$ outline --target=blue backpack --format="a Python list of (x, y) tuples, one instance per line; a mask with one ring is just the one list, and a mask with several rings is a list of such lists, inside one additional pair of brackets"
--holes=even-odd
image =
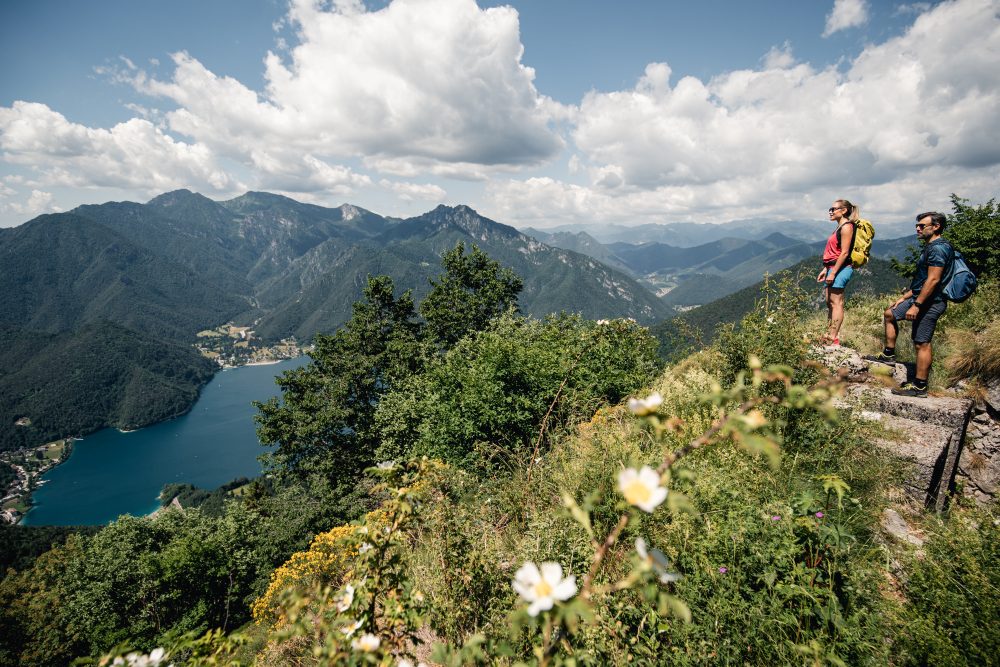
[(978, 280), (967, 264), (959, 251), (953, 250), (954, 254), (952, 274), (942, 291), (944, 297), (949, 301), (962, 302), (969, 298), (975, 291), (978, 285)]

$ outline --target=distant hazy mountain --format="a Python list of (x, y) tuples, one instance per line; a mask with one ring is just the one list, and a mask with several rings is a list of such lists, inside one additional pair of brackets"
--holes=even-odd
[[(777, 232), (803, 242), (822, 241), (835, 229), (828, 220), (797, 220), (747, 219), (717, 223), (691, 223), (681, 222), (632, 226), (616, 225), (592, 225), (580, 224), (556, 226), (542, 231), (549, 234), (568, 233), (585, 233), (605, 244), (620, 242), (635, 244), (655, 242), (667, 244), (676, 247), (692, 247), (727, 238), (751, 240), (763, 239)], [(887, 221), (873, 220), (878, 238), (884, 239), (900, 237), (912, 232), (912, 221)]]
[[(584, 232), (550, 232), (530, 230), (537, 237), (559, 247), (572, 247), (612, 265), (620, 267), (659, 294), (664, 302), (671, 306), (689, 306), (705, 304), (737, 291), (760, 280), (765, 273), (774, 273), (820, 253), (830, 229), (826, 229), (821, 240), (805, 242), (776, 231), (756, 239), (726, 237), (689, 247), (654, 241), (631, 243), (620, 241), (603, 244)], [(907, 247), (913, 243), (912, 235), (904, 238), (874, 241), (872, 255), (884, 259), (906, 256)], [(653, 231), (646, 226), (639, 229), (653, 236)], [(765, 231), (766, 227), (757, 226), (757, 231)], [(733, 226), (717, 225), (722, 230)]]

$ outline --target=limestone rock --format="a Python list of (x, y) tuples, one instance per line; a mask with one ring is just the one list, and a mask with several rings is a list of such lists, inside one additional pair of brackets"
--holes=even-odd
[(892, 436), (877, 443), (912, 463), (912, 472), (903, 484), (910, 495), (929, 508), (942, 510), (955, 484), (966, 426), (969, 420), (973, 403), (970, 399), (939, 397), (914, 398), (894, 395), (888, 388), (864, 384), (850, 386), (840, 401), (842, 406), (855, 408), (866, 419), (872, 419), (873, 413), (882, 415), (880, 420)]
[(987, 384), (986, 391), (984, 398), (985, 403), (996, 413), (1000, 412), (1000, 378), (996, 378)]
[(887, 508), (883, 512), (881, 524), (885, 531), (899, 541), (911, 544), (918, 547), (924, 545), (924, 539), (916, 533), (902, 517), (899, 513), (892, 509)]

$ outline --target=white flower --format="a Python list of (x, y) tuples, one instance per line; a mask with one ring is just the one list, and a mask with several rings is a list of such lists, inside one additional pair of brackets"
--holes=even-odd
[(373, 545), (367, 542), (360, 545), (358, 550), (359, 554), (364, 554), (373, 549)]
[(661, 485), (661, 477), (657, 472), (648, 466), (643, 466), (640, 471), (633, 468), (626, 468), (619, 473), (618, 480), (619, 489), (629, 503), (645, 511), (650, 513), (664, 501), (667, 495), (667, 489)]
[(362, 620), (360, 620), (355, 623), (341, 628), (341, 632), (347, 637), (351, 637), (362, 625)]
[(665, 584), (675, 582), (681, 578), (680, 574), (670, 571), (671, 565), (664, 553), (658, 549), (647, 550), (647, 546), (645, 540), (640, 537), (635, 540), (635, 547), (640, 558), (647, 562), (659, 575), (660, 582)]
[(575, 595), (577, 591), (574, 575), (563, 578), (562, 568), (558, 563), (552, 562), (541, 563), (541, 569), (532, 562), (526, 562), (516, 573), (511, 586), (521, 598), (530, 603), (527, 611), (531, 616), (535, 616), (541, 611), (551, 609), (555, 601), (566, 601)]
[(377, 469), (382, 470), (387, 470), (385, 471), (392, 470), (395, 466), (395, 461), (384, 461), (377, 464)]
[(380, 647), (380, 638), (375, 635), (370, 633), (366, 633), (352, 642), (352, 648), (368, 653), (375, 651)]
[(601, 319), (596, 322), (599, 325), (606, 325), (610, 324), (609, 320), (605, 319)]
[(659, 392), (655, 392), (644, 399), (630, 398), (628, 402), (628, 406), (630, 411), (638, 416), (644, 416), (654, 414), (663, 402), (663, 399)]
[(348, 610), (351, 606), (354, 599), (355, 587), (351, 584), (346, 584), (344, 591), (337, 601), (337, 610), (342, 613)]

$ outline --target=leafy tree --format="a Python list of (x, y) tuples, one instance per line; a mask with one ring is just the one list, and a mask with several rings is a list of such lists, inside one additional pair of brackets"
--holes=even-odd
[[(951, 199), (953, 210), (948, 217), (948, 223), (944, 235), (955, 248), (960, 251), (974, 273), (981, 279), (1000, 277), (1000, 206), (994, 198), (979, 206), (970, 205), (968, 200), (953, 193)], [(902, 275), (909, 278), (915, 274), (917, 260), (923, 248), (911, 247), (908, 257), (903, 261), (892, 260), (893, 268)]]
[(460, 242), (442, 256), (442, 265), (445, 271), (436, 281), (431, 280), (432, 290), (420, 306), (420, 313), (426, 319), (428, 332), (431, 338), (444, 348), (449, 348), (469, 332), (483, 330), (492, 319), (517, 306), (517, 297), (523, 287), (523, 281), (511, 270), (502, 266), (473, 244), (470, 254), (465, 254), (464, 243)]
[(542, 322), (508, 314), (494, 321), (487, 330), (463, 338), (448, 352), (431, 362), (425, 372), (415, 375), (384, 397), (375, 415), (381, 438), (379, 459), (400, 459), (424, 455), (473, 468), (515, 468), (528, 463), (536, 448), (547, 447), (547, 436), (573, 420), (590, 417), (601, 404), (616, 403), (651, 380), (656, 371), (655, 341), (646, 329), (624, 319), (598, 324), (570, 315), (551, 316)]
[(256, 417), (259, 439), (265, 443), (277, 443), (278, 449), (266, 458), (276, 471), (302, 476), (318, 472), (335, 481), (353, 485), (354, 474), (370, 462), (373, 450), (372, 417), (381, 396), (403, 378), (411, 375), (421, 363), (420, 325), (416, 321), (409, 290), (396, 299), (393, 292), (393, 281), (387, 276), (370, 277), (364, 292), (365, 300), (354, 304), (352, 319), (332, 336), (318, 335), (309, 366), (285, 372), (277, 381), (283, 396), (256, 405), (260, 412)]
[(69, 591), (65, 573), (82, 558), (84, 538), (79, 535), (70, 535), (64, 544), (48, 551), (36, 559), (31, 567), (21, 572), (9, 571), (0, 584), (0, 664), (28, 667), (59, 666), (69, 664), (75, 656), (86, 650), (83, 639), (67, 618), (64, 602)]

